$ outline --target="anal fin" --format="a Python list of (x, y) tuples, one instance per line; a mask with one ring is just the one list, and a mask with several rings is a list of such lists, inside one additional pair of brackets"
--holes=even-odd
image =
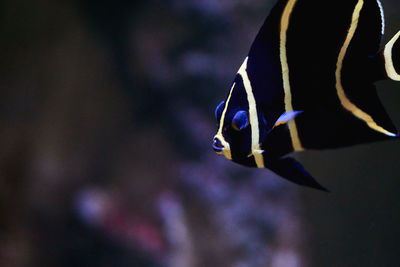
[(284, 158), (278, 159), (271, 162), (266, 167), (280, 176), (292, 182), (300, 185), (309, 187), (317, 189), (324, 191), (329, 192), (328, 190), (321, 185), (303, 168), (301, 164), (294, 159), (290, 157), (286, 157)]

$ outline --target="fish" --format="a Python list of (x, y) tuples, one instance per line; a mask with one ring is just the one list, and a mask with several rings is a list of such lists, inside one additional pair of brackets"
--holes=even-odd
[(399, 133), (378, 97), (374, 82), (389, 79), (400, 82), (400, 31), (382, 48), (381, 43), (385, 30), (385, 22), (382, 4), (379, 0), (339, 0), (331, 1), (303, 0), (278, 0), (271, 10), (255, 38), (248, 54), (234, 78), (226, 98), (216, 108), (217, 132), (212, 140), (212, 147), (215, 152), (234, 162), (248, 167), (265, 168), (290, 181), (300, 185), (327, 191), (291, 154), (307, 150), (318, 150), (338, 148), (391, 139), (398, 139)]

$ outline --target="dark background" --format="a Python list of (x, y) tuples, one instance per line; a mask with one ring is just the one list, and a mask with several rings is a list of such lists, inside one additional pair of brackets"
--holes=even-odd
[[(328, 194), (290, 184), (265, 170), (252, 170), (237, 166), (216, 155), (210, 148), (211, 139), (215, 131), (214, 108), (224, 97), (258, 30), (275, 1), (259, 0), (235, 1), (212, 0), (82, 1), (24, 1), (2, 0), (0, 7), (0, 266), (271, 266), (276, 267), (315, 266), (397, 266), (400, 261), (400, 180), (400, 145), (394, 141), (320, 152), (310, 151), (298, 154), (298, 158), (315, 177), (333, 192)], [(400, 126), (400, 85), (390, 81), (378, 82), (379, 94), (395, 124)], [(385, 43), (400, 29), (400, 6), (396, 0), (383, 0), (387, 25)]]

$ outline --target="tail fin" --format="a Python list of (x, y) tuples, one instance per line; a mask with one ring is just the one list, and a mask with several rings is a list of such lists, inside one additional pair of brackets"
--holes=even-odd
[(383, 51), (384, 61), (385, 65), (385, 69), (387, 77), (391, 79), (396, 81), (400, 81), (400, 37), (400, 30), (386, 45)]

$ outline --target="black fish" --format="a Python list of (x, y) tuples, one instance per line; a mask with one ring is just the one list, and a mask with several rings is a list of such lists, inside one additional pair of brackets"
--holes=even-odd
[(384, 30), (384, 18), (382, 6), (379, 0), (342, 0), (328, 1), (306, 0), (279, 0), (264, 23), (255, 40), (248, 55), (238, 72), (226, 100), (220, 103), (215, 112), (218, 123), (218, 131), (213, 140), (213, 149), (218, 153), (235, 162), (249, 167), (268, 168), (284, 178), (299, 184), (325, 190), (319, 183), (306, 172), (300, 164), (286, 155), (294, 151), (301, 151), (307, 149), (322, 149), (342, 147), (398, 137), (398, 132), (378, 98), (374, 82), (379, 80), (388, 79), (400, 81), (400, 52), (399, 31), (383, 49), (379, 48)]

